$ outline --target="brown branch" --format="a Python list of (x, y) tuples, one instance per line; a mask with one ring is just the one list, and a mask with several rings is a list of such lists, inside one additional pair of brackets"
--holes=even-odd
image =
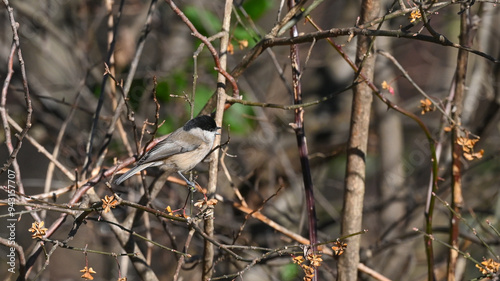
[[(451, 215), (450, 221), (449, 244), (454, 248), (459, 249), (459, 226), (460, 222), (459, 217), (464, 204), (464, 200), (462, 192), (462, 156), (462, 148), (458, 143), (458, 138), (460, 137), (461, 129), (459, 126), (454, 126), (452, 130), (451, 143), (452, 162), (451, 177), (452, 181), (451, 188), (451, 207), (454, 211)], [(468, 62), (468, 52), (459, 49), (457, 57), (457, 63), (455, 77), (455, 91), (453, 103), (455, 109), (452, 113), (455, 124), (462, 124), (461, 116), (463, 111), (463, 105), (466, 88), (466, 78)], [(468, 23), (470, 16), (468, 7), (465, 3), (460, 6), (464, 11), (460, 16), (460, 33), (459, 38), (461, 46), (470, 44), (469, 39), (470, 34), (469, 32), (470, 28)], [(458, 252), (450, 248), (448, 254), (449, 258), (448, 260), (447, 281), (455, 281), (456, 277), (456, 270), (458, 258)]]
[(120, 117), (124, 106), (125, 106), (128, 119), (129, 119), (133, 129), (137, 153), (139, 153), (139, 138), (137, 134), (136, 125), (134, 121), (134, 113), (129, 103), (127, 102), (131, 86), (139, 64), (139, 61), (142, 55), (147, 37), (151, 30), (151, 24), (154, 12), (156, 10), (157, 0), (152, 0), (148, 10), (148, 12), (141, 35), (137, 43), (136, 51), (133, 58), (124, 84), (118, 82), (114, 76), (110, 75), (110, 77), (116, 84), (123, 98), (119, 100), (118, 104), (115, 110), (112, 121), (108, 129), (108, 136), (111, 136), (117, 126), (124, 143), (130, 156), (132, 156), (132, 150), (127, 143), (129, 143), (123, 130), (123, 125), (121, 122)]
[[(120, 166), (119, 164), (105, 171), (103, 171), (91, 178), (79, 183), (79, 186), (72, 198), (68, 201), (67, 206), (72, 207), (80, 201), (83, 195), (87, 193), (92, 188), (106, 177), (111, 177)], [(143, 280), (156, 280), (156, 278), (151, 277), (155, 274), (149, 268), (142, 265), (143, 261), (143, 256), (141, 257), (135, 257), (131, 258), (138, 271), (143, 270), (143, 274), (148, 275), (150, 279), (147, 278)], [(51, 237), (55, 232), (65, 221), (69, 213), (62, 213), (51, 225), (46, 232), (45, 238)], [(28, 274), (35, 262), (38, 256), (42, 251), (40, 245), (37, 245), (30, 254), (26, 267)], [(139, 204), (135, 205), (135, 203), (124, 201), (122, 204), (134, 206), (134, 211), (139, 209), (153, 213), (157, 211)], [(128, 238), (126, 238), (118, 232), (119, 228), (112, 228), (114, 233), (121, 243), (124, 246)], [(116, 218), (109, 213), (104, 217), (108, 220), (116, 223)], [(139, 252), (137, 245), (133, 245), (130, 251), (125, 248), (124, 249), (129, 252)], [(95, 194), (90, 194), (93, 201), (99, 201)], [(168, 217), (172, 220), (177, 218)], [(163, 186), (162, 182), (161, 186)], [(25, 278), (25, 276), (21, 277)], [(23, 280), (25, 279), (18, 279)]]
[(314, 101), (302, 103), (300, 104), (286, 105), (270, 103), (266, 103), (249, 101), (230, 97), (227, 98), (227, 102), (231, 104), (235, 103), (250, 106), (260, 107), (267, 108), (272, 108), (286, 110), (295, 110), (300, 108), (304, 108), (316, 105), (336, 97), (341, 94), (351, 89), (360, 82), (354, 82), (354, 83), (343, 89)]
[[(14, 72), (13, 67), (13, 61), (16, 48), (15, 44), (12, 44), (11, 49), (9, 56), (8, 63), (7, 72), (2, 89), (2, 92), (0, 104), (0, 115), (2, 119), (2, 123), (4, 128), (5, 139), (5, 143), (10, 153), (15, 150), (12, 144), (12, 139), (10, 127), (8, 123), (6, 107), (7, 92), (9, 87), (12, 76)], [(4, 166), (5, 169), (9, 167), (6, 163)]]
[[(85, 159), (81, 173), (82, 173), (85, 177), (92, 163), (92, 153), (94, 146), (94, 138), (96, 133), (97, 127), (101, 112), (104, 102), (105, 91), (109, 76), (108, 72), (102, 77), (100, 89), (98, 98), (98, 102), (95, 110), (86, 146), (86, 155)], [(115, 49), (116, 37), (118, 32), (118, 28), (121, 17), (124, 4), (125, 0), (121, 0), (119, 7), (118, 16), (116, 22), (113, 27), (113, 37), (107, 48), (107, 55), (105, 60), (105, 64), (109, 66)], [(110, 141), (109, 132), (106, 138), (105, 137), (104, 143), (101, 147), (101, 152), (106, 148)]]
[[(244, 213), (248, 216), (249, 215), (267, 225), (277, 231), (299, 243), (305, 245), (311, 245), (310, 241), (306, 238), (289, 230), (288, 228), (284, 227), (261, 213), (261, 212), (257, 210), (253, 210), (239, 203), (235, 202), (231, 202), (234, 208)], [(361, 263), (358, 263), (358, 270), (370, 275), (378, 280), (389, 281), (389, 279), (372, 269)], [(331, 249), (327, 247), (322, 247), (322, 253), (330, 256), (334, 255)], [(222, 202), (226, 201), (222, 197), (218, 196), (217, 199)], [(350, 234), (346, 236), (353, 236)]]
[[(0, 100), (0, 114), (5, 134), (7, 148), (10, 155), (3, 167), (0, 170), (0, 174), (8, 170), (11, 164), (15, 173), (15, 181), (19, 192), (24, 193), (24, 185), (21, 179), (21, 170), (17, 161), (16, 157), (22, 146), (22, 143), (32, 125), (31, 121), (33, 112), (28, 84), (26, 71), (18, 34), (19, 25), (15, 20), (13, 10), (8, 1), (9, 0), (3, 0), (4, 3), (7, 10), (13, 34), (13, 41), (11, 46), (11, 50), (9, 54), (7, 75), (2, 88), (2, 92)], [(19, 129), (19, 134), (15, 134), (18, 140), (15, 148), (12, 144), (12, 138), (9, 124), (10, 120), (10, 116), (7, 114), (6, 105), (7, 93), (13, 73), (14, 73), (13, 66), (14, 55), (16, 50), (21, 73), (24, 96), (27, 111), (25, 128)], [(29, 212), (35, 221), (40, 221), (39, 213), (33, 212)], [(25, 203), (25, 198), (21, 197), (20, 200)], [(27, 210), (33, 210), (29, 207), (26, 207)], [(23, 276), (24, 274), (24, 264), (23, 267)]]
[[(237, 7), (240, 13), (236, 12), (232, 13), (234, 14), (239, 24), (242, 26), (250, 33), (250, 29), (246, 27), (246, 24), (242, 20), (240, 16), (241, 12), (250, 25), (252, 31), (256, 34), (253, 38), (256, 42), (260, 41), (263, 37), (256, 25), (244, 8), (240, 3)], [(272, 61), (275, 68), (279, 75), (280, 80), (282, 81), (283, 85), (286, 89), (290, 95), (293, 95), (292, 90), (290, 86), (285, 77), (283, 69), (277, 60), (275, 52), (270, 48), (266, 49), (266, 50)]]
[(333, 37), (361, 35), (364, 36), (379, 36), (399, 38), (422, 41), (464, 50), (485, 58), (498, 64), (500, 60), (480, 51), (448, 41), (440, 41), (439, 38), (414, 32), (406, 32), (402, 30), (374, 30), (355, 27), (350, 27), (348, 28), (334, 28), (327, 30), (313, 32), (292, 38), (264, 38), (246, 54), (240, 63), (231, 71), (231, 75), (236, 78), (240, 76), (247, 67), (265, 50), (270, 47), (304, 43), (312, 42), (315, 40), (319, 40)]
[[(229, 80), (232, 86), (233, 90), (233, 97), (239, 97), (239, 89), (236, 82), (235, 78), (230, 74), (226, 71), (225, 66), (222, 65), (218, 53), (206, 36), (202, 35), (179, 8), (175, 4), (172, 0), (164, 0), (169, 4), (171, 8), (181, 19), (188, 27), (191, 31), (193, 36), (197, 37), (199, 39), (205, 44), (212, 55), (216, 66), (215, 69), (220, 73), (228, 80)], [(229, 29), (223, 29), (224, 32), (229, 32)], [(222, 55), (227, 55), (226, 52)]]
[(283, 33), (292, 26), (286, 28), (285, 26), (289, 23), (293, 25), (297, 24), (296, 23), (295, 18), (298, 22), (298, 19), (302, 16), (302, 12), (301, 10), (307, 1), (308, 0), (302, 0), (295, 4), (295, 0), (294, 5), (290, 7), (288, 13), (283, 17), (279, 23), (275, 25), (269, 33), (268, 36), (270, 37), (274, 37), (278, 36)]
[[(26, 261), (24, 253), (23, 247), (14, 241), (6, 239), (2, 237), (0, 237), (0, 244), (4, 245), (6, 248), (11, 250), (12, 253), (12, 248), (14, 248), (17, 255), (19, 259), (19, 274), (20, 276), (25, 274), (25, 270)], [(9, 264), (9, 262), (6, 263)]]
[[(2, 101), (1, 108), (5, 109), (5, 102), (7, 91), (13, 72), (13, 54), (16, 49), (17, 51), (17, 56), (21, 71), (22, 81), (25, 101), (27, 109), (26, 122), (25, 126), (17, 136), (18, 140), (16, 147), (8, 146), (10, 156), (4, 165), (0, 170), (0, 174), (6, 171), (14, 161), (22, 145), (22, 141), (31, 127), (32, 112), (33, 112), (27, 78), (24, 60), (20, 46), (20, 42), (18, 34), (18, 29), (19, 25), (14, 18), (13, 9), (10, 5), (8, 0), (3, 0), (5, 6), (7, 10), (13, 34), (13, 43), (9, 57), (8, 64), (8, 76), (5, 80), (2, 89)], [(2, 116), (5, 131), (6, 129), (6, 140), (7, 138), (7, 131), (11, 131), (6, 126), (7, 120), (3, 114)], [(18, 186), (22, 189), (22, 184), (19, 179)], [(17, 168), (16, 174), (20, 176), (20, 172)], [(9, 136), (9, 143), (11, 138)]]
[(211, 236), (204, 232), (201, 228), (197, 226), (195, 221), (193, 220), (189, 220), (191, 221), (188, 221), (189, 226), (191, 227), (207, 241), (212, 244), (216, 246), (226, 252), (237, 260), (244, 261), (251, 261), (251, 259), (247, 259), (242, 257), (229, 249), (226, 245), (222, 244), (216, 240), (215, 240), (213, 236)]
[[(271, 40), (276, 39), (277, 34), (287, 22), (292, 21), (292, 19), (299, 11), (294, 9), (289, 11), (287, 15), (265, 36), (265, 39), (263, 39), (246, 55), (244, 59), (239, 65), (235, 67), (231, 73), (235, 78), (239, 77), (244, 70), (266, 49), (272, 46), (262, 41), (267, 40)], [(416, 10), (419, 7), (414, 7), (412, 8), (404, 8), (362, 24), (357, 26), (357, 30), (365, 30), (369, 31), (367, 28), (391, 19), (402, 16), (409, 12)], [(451, 4), (451, 0), (447, 2), (441, 2), (433, 5), (434, 9), (433, 11), (443, 8)], [(352, 36), (359, 33), (354, 31), (348, 31), (347, 33), (342, 35)], [(330, 35), (322, 38), (341, 36), (341, 34), (337, 34), (335, 35)], [(296, 41), (299, 38), (310, 36), (307, 34), (295, 38)], [(413, 33), (409, 38), (412, 39), (418, 33)], [(393, 35), (390, 37), (401, 37), (398, 35)], [(297, 6), (305, 4), (302, 1)], [(306, 42), (312, 42), (311, 38)], [(286, 43), (283, 45), (289, 45), (292, 43)], [(316, 39), (323, 39), (319, 37), (316, 37)]]
[[(277, 191), (267, 198), (262, 202), (260, 207), (254, 210), (246, 215), (243, 222), (240, 226), (236, 235), (234, 235), (233, 239), (232, 244), (236, 243), (237, 239), (241, 236), (246, 225), (249, 219), (253, 214), (261, 211), (265, 206), (267, 202), (268, 202), (278, 194), (283, 187), (282, 183), (277, 190)], [(241, 203), (242, 208), (243, 207), (248, 208), (248, 207), (245, 201), (240, 199)], [(239, 192), (236, 188), (236, 190), (239, 195)]]
[[(70, 107), (70, 111), (67, 117), (62, 124), (59, 131), (51, 157), (56, 160), (58, 158), (62, 141), (68, 127), (68, 125), (72, 119), (76, 111), (76, 106), (80, 97), (80, 92), (79, 90), (76, 96), (72, 106)], [(52, 181), (56, 165), (54, 161), (50, 161), (47, 169), (45, 182), (44, 187), (44, 193), (49, 193), (50, 189), (52, 185)], [(42, 220), (46, 218), (46, 212), (42, 212), (40, 216), (41, 216)], [(83, 87), (83, 81), (82, 84)]]
[[(231, 24), (231, 13), (233, 2), (233, 0), (225, 0), (224, 14), (222, 24), (222, 32), (224, 32), (220, 42), (220, 50), (221, 56), (218, 68), (223, 71), (218, 75), (217, 80), (218, 85), (225, 84), (227, 78), (233, 85), (233, 97), (239, 97), (239, 90), (233, 77), (226, 73), (228, 56), (227, 50), (230, 43), (230, 39), (229, 32)], [(210, 153), (209, 180), (207, 186), (207, 193), (210, 198), (214, 198), (217, 188), (219, 154), (217, 149), (217, 153)], [(213, 244), (206, 239), (204, 242), (203, 273), (202, 280), (207, 280), (211, 279), (214, 271), (214, 249)], [(217, 94), (215, 119), (217, 124), (223, 125), (222, 124), (226, 101), (228, 96), (224, 87), (217, 87), (216, 94)], [(208, 205), (209, 217), (205, 220), (204, 229), (207, 235), (214, 237), (215, 228), (214, 219), (214, 205)], [(216, 148), (220, 146), (221, 142), (221, 137), (219, 134), (214, 141), (214, 147)], [(216, 54), (212, 52), (214, 59)]]
[[(317, 221), (314, 196), (314, 185), (312, 179), (307, 142), (304, 126), (304, 108), (300, 107), (294, 110), (295, 116), (295, 122), (291, 124), (293, 129), (295, 132), (300, 161), (304, 187), (306, 204), (307, 209), (309, 238), (311, 247), (311, 252), (314, 256), (317, 252), (317, 247), (312, 245), (317, 245)], [(292, 84), (294, 104), (298, 105), (302, 104), (303, 97), (302, 96), (301, 79), (302, 71), (300, 64), (299, 49), (296, 43), (295, 44), (290, 45), (290, 56), (292, 71)], [(297, 25), (293, 25), (290, 30), (290, 37), (293, 38), (299, 35)], [(313, 277), (313, 281), (318, 280), (318, 272), (315, 266), (311, 268), (314, 270)], [(288, 6), (291, 11), (295, 6), (295, 0), (288, 0)]]
[[(306, 238), (289, 230), (288, 228), (282, 226), (266, 216), (260, 212), (244, 206), (241, 204), (236, 202), (232, 202), (233, 207), (240, 211), (246, 213), (244, 214), (250, 215), (254, 218), (264, 223), (270, 227), (288, 237), (301, 244), (310, 245), (310, 241)], [(217, 199), (222, 202), (226, 201), (222, 197), (218, 196)]]
[(434, 99), (430, 96), (421, 88), (418, 85), (411, 77), (401, 64), (390, 53), (384, 51), (378, 50), (377, 52), (383, 56), (387, 58), (400, 70), (403, 75), (414, 88), (422, 95), (426, 98), (430, 100), (435, 107), (436, 108), (440, 111), (445, 119), (449, 121), (449, 123), (455, 126), (461, 127), (461, 125), (455, 123), (455, 121), (451, 117), (446, 111), (446, 109), (443, 109), (440, 103), (433, 100)]
[[(358, 73), (363, 82), (366, 83), (377, 97), (381, 100), (389, 107), (414, 120), (424, 132), (429, 142), (429, 147), (431, 152), (432, 164), (431, 180), (427, 196), (427, 202), (425, 212), (424, 214), (426, 219), (426, 230), (428, 233), (432, 233), (432, 222), (435, 200), (431, 193), (436, 191), (438, 187), (437, 183), (438, 181), (438, 165), (437, 152), (434, 140), (428, 128), (419, 117), (395, 104), (385, 97), (369, 78), (367, 78), (364, 73), (359, 71), (358, 67), (354, 65), (337, 44), (335, 44), (329, 37), (328, 39), (329, 43), (343, 56), (356, 73)], [(425, 240), (425, 245), (428, 258), (428, 268), (433, 268), (434, 261), (433, 256), (432, 242), (426, 235)], [(319, 27), (315, 26), (320, 31)]]
[[(55, 165), (60, 171), (64, 173), (67, 178), (72, 181), (75, 181), (75, 177), (72, 172), (71, 172), (61, 163), (49, 152), (36, 140), (30, 136), (31, 135), (26, 134), (26, 138), (31, 144), (37, 148), (40, 153), (41, 153), (48, 158), (51, 162), (55, 164)], [(11, 117), (7, 115), (7, 120), (11, 126), (18, 131), (21, 132), (22, 130), (21, 126), (14, 121)]]
[[(120, 244), (121, 247), (127, 252), (132, 253), (136, 253), (136, 255), (130, 257), (130, 259), (137, 272), (142, 280), (149, 280), (154, 281), (159, 280), (158, 277), (146, 261), (143, 253), (137, 242), (131, 237), (135, 233), (131, 233), (123, 230), (123, 224), (118, 221), (111, 211), (106, 213), (103, 212), (102, 215), (103, 218), (111, 223), (109, 225), (116, 239)], [(89, 193), (91, 200), (95, 202), (101, 199), (94, 193)], [(142, 238), (146, 240), (146, 238)]]
[[(347, 159), (344, 192), (341, 232), (342, 236), (361, 231), (363, 213), (366, 171), (366, 159), (371, 106), (373, 98), (372, 89), (368, 83), (362, 83), (354, 87), (351, 115), (349, 138), (347, 150)], [(358, 275), (358, 267), (360, 263), (360, 257), (359, 253), (360, 245), (360, 236), (355, 236), (347, 239), (346, 242), (348, 246), (344, 254), (340, 256), (337, 267), (338, 271), (338, 281), (345, 281), (356, 280)], [(373, 81), (375, 65), (375, 55), (372, 50), (375, 38), (367, 36), (358, 37), (356, 53), (356, 68), (357, 79)], [(381, 5), (379, 0), (363, 0), (361, 4), (360, 18), (360, 22), (364, 23), (374, 18), (378, 15)]]
[[(179, 275), (182, 267), (185, 263), (185, 259), (186, 257), (185, 255), (181, 255), (179, 258), (178, 263), (176, 268), (175, 273), (173, 277), (173, 281), (177, 281), (179, 279)], [(192, 240), (195, 230), (194, 229), (190, 229), (190, 230), (185, 241), (183, 251), (185, 253), (187, 253), (188, 250)]]

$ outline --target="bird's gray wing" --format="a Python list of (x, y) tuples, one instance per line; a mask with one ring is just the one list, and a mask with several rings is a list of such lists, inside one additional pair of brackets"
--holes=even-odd
[(192, 142), (189, 143), (180, 139), (175, 137), (176, 131), (169, 136), (165, 139), (161, 141), (150, 150), (139, 160), (137, 165), (141, 165), (147, 163), (159, 161), (176, 154), (185, 153), (194, 150), (200, 146), (199, 142), (195, 141), (194, 143)]
[(194, 150), (200, 146), (200, 142), (195, 139), (190, 139), (189, 143), (177, 137), (180, 131), (174, 131), (170, 136), (165, 139), (161, 141), (150, 150), (144, 154), (144, 156), (140, 158), (135, 166), (117, 179), (115, 182), (117, 185), (121, 183), (135, 174), (149, 167), (157, 166), (161, 166), (163, 164), (163, 160), (168, 157), (174, 155), (188, 152)]

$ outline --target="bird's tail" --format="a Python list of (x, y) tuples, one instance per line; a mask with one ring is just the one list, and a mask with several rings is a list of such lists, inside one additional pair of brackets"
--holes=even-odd
[(134, 167), (122, 175), (117, 179), (115, 180), (115, 184), (119, 185), (120, 184), (137, 173), (149, 167), (156, 166), (158, 165), (157, 162), (150, 162), (152, 163), (147, 163), (140, 165)]

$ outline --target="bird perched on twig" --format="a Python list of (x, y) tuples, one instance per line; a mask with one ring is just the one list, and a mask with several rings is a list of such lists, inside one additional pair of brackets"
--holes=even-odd
[(173, 132), (165, 139), (161, 141), (148, 151), (138, 160), (136, 165), (117, 179), (114, 183), (120, 184), (137, 173), (149, 167), (158, 167), (162, 170), (169, 173), (177, 172), (186, 182), (192, 189), (195, 187), (194, 183), (188, 180), (182, 173), (191, 170), (207, 156), (211, 151), (216, 135), (221, 134), (217, 131), (220, 129), (213, 118), (207, 115), (202, 115), (190, 120), (182, 127)]

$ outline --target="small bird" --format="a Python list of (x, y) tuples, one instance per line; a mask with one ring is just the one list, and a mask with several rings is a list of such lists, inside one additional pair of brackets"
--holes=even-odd
[(206, 115), (202, 115), (188, 121), (184, 126), (174, 131), (165, 139), (161, 141), (148, 151), (138, 160), (136, 165), (117, 179), (114, 183), (119, 184), (139, 172), (149, 167), (155, 167), (159, 166), (161, 170), (171, 173), (176, 172), (181, 176), (192, 189), (195, 187), (194, 183), (186, 179), (182, 173), (191, 170), (207, 156), (211, 151), (216, 135), (219, 135), (218, 131), (221, 127), (217, 127), (215, 120), (210, 116)]

